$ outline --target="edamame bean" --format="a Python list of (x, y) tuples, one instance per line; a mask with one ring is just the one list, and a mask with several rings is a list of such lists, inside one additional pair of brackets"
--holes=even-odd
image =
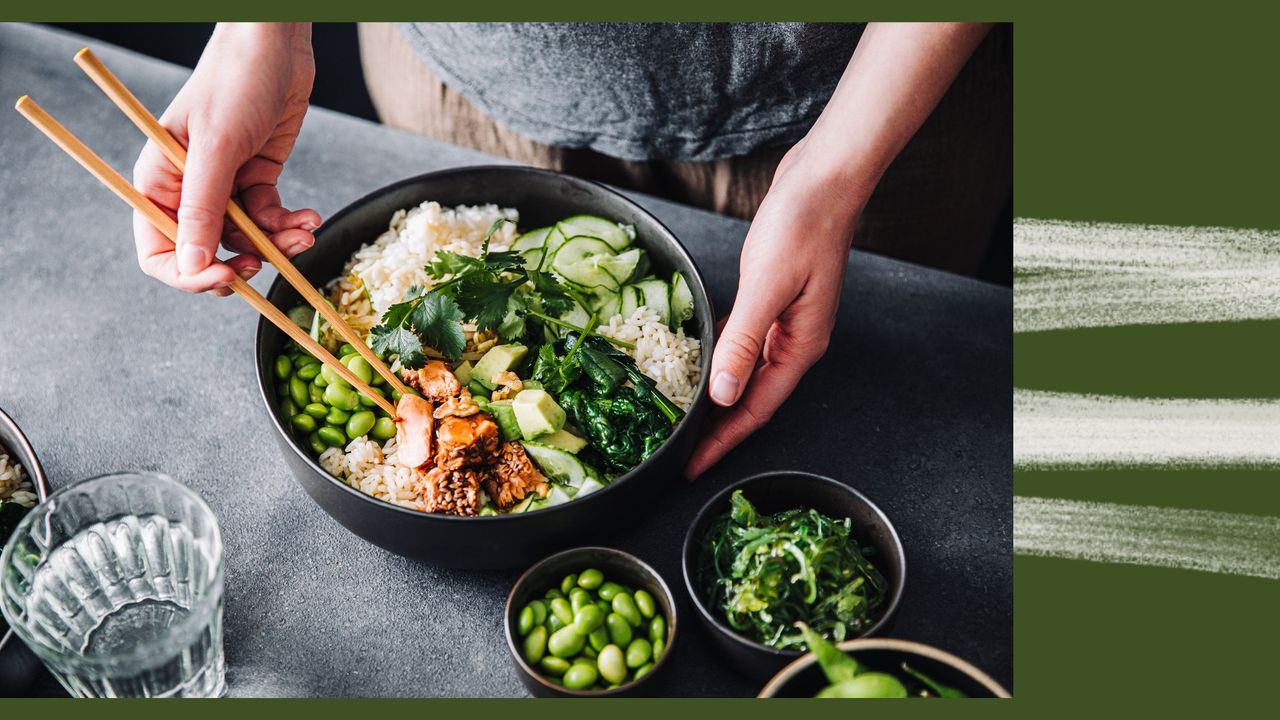
[(275, 365), (275, 373), (278, 379), (284, 380), (289, 378), (293, 371), (293, 367), (289, 358), (285, 355), (280, 355), (276, 358)]
[(339, 357), (344, 360), (346, 356), (357, 353), (356, 347), (348, 343), (344, 343), (339, 350)]
[(327, 445), (334, 447), (340, 447), (346, 445), (347, 439), (342, 430), (327, 425), (316, 430), (317, 437)]
[(530, 663), (538, 663), (544, 655), (547, 648), (547, 632), (545, 627), (541, 626), (535, 626), (524, 640), (523, 645), (523, 653), (526, 660)]
[(289, 380), (289, 394), (291, 399), (295, 405), (300, 407), (308, 404), (309, 398), (308, 385), (298, 378), (294, 377)]
[(577, 574), (570, 574), (563, 579), (560, 585), (560, 591), (567, 596), (572, 597), (571, 590), (577, 586)]
[(357, 354), (351, 354), (342, 358), (341, 362), (355, 375), (361, 380), (367, 384), (371, 382), (373, 375), (372, 367), (364, 358)]
[(534, 625), (534, 614), (532, 608), (527, 605), (518, 614), (517, 628), (520, 635), (527, 635), (532, 629)]
[(320, 373), (320, 365), (310, 364), (300, 366), (296, 372), (297, 377), (305, 381), (310, 382), (314, 380)]
[(600, 585), (598, 593), (601, 598), (607, 601), (611, 601), (616, 594), (623, 591), (625, 589), (616, 583), (609, 581)]
[[(360, 404), (366, 407), (373, 407), (376, 405), (376, 401), (371, 397), (363, 393), (359, 393), (359, 400)], [(385, 394), (381, 389), (374, 387), (369, 388), (379, 397), (385, 398)]]
[(627, 667), (635, 669), (640, 667), (648, 663), (652, 655), (652, 645), (647, 639), (641, 638), (636, 638), (627, 647), (625, 654), (625, 659)]
[(314, 383), (308, 386), (308, 399), (310, 400), (310, 404), (319, 404), (324, 407), (327, 414), (327, 408), (324, 404), (323, 388), (318, 387)]
[(594, 659), (597, 655), (597, 651), (593, 648), (589, 644), (585, 644), (581, 651), (581, 657), (586, 658)]
[(534, 614), (534, 622), (537, 626), (542, 624), (547, 620), (548, 611), (546, 603), (540, 600), (534, 600), (529, 603), (529, 606), (532, 610)]
[(542, 668), (548, 672), (556, 676), (563, 676), (571, 666), (567, 660), (549, 655), (543, 657), (539, 663)]
[(546, 625), (549, 631), (553, 633), (558, 630), (564, 627), (565, 625), (553, 612), (547, 617)]
[(596, 657), (596, 665), (600, 670), (600, 677), (611, 683), (619, 683), (627, 679), (627, 661), (622, 655), (622, 649), (616, 645), (605, 645)]
[(290, 394), (290, 383), (287, 381), (281, 381), (277, 383), (277, 396), (282, 397), (288, 397)]
[(620, 592), (615, 594), (612, 600), (612, 607), (615, 613), (619, 614), (627, 620), (633, 627), (637, 627), (641, 625), (643, 619), (631, 595), (625, 592)]
[(589, 646), (598, 651), (603, 649), (609, 642), (609, 636), (606, 628), (602, 625), (593, 630), (588, 637), (588, 642)]
[(319, 455), (329, 448), (324, 441), (320, 440), (317, 434), (313, 432), (307, 437), (311, 448), (317, 455)]
[(323, 374), (323, 368), (312, 381), (311, 381), (313, 385), (322, 389), (328, 386), (329, 382)]
[(586, 689), (595, 683), (598, 677), (598, 672), (595, 664), (581, 663), (574, 663), (566, 672), (564, 676), (564, 684), (566, 688), (576, 690)]
[(551, 588), (545, 593), (544, 597), (549, 600), (556, 598), (563, 598), (564, 594), (560, 592), (557, 588)]
[(370, 433), (374, 438), (384, 441), (388, 440), (396, 435), (396, 426), (394, 420), (389, 417), (382, 417), (377, 419)]
[(331, 383), (325, 390), (324, 398), (327, 403), (332, 406), (347, 411), (353, 410), (358, 404), (358, 393), (349, 387)]
[(595, 605), (589, 592), (580, 588), (575, 586), (570, 590), (568, 595), (572, 608), (575, 612), (584, 607), (590, 605)]
[(367, 435), (374, 425), (376, 421), (374, 414), (369, 411), (361, 411), (352, 414), (348, 420), (345, 427), (346, 433), (348, 437), (355, 438)]
[(586, 637), (578, 632), (574, 626), (568, 625), (552, 633), (547, 642), (547, 646), (550, 653), (560, 658), (569, 658), (583, 651)]
[(590, 568), (585, 570), (578, 576), (577, 583), (580, 587), (589, 590), (593, 590), (599, 588), (603, 581), (603, 573), (599, 570), (594, 568)]
[(296, 414), (291, 419), (291, 423), (295, 429), (303, 433), (310, 433), (316, 429), (316, 419), (306, 414)]
[(667, 632), (666, 622), (664, 616), (660, 615), (656, 615), (650, 622), (648, 635), (651, 642), (656, 643), (660, 641), (665, 641)]
[(561, 597), (557, 597), (552, 599), (549, 605), (550, 610), (559, 618), (564, 625), (569, 625), (573, 623), (573, 611), (571, 606), (568, 601)]
[(330, 386), (335, 385), (340, 385), (346, 388), (350, 389), (350, 384), (337, 373), (332, 367), (325, 365), (322, 369), (320, 375)]
[(391, 398), (393, 403), (398, 404), (402, 396), (402, 394), (397, 390), (393, 388), (391, 392)]
[(621, 647), (627, 647), (632, 639), (633, 635), (631, 626), (623, 616), (615, 612), (610, 614), (606, 617), (605, 624), (611, 641)]
[(604, 621), (604, 616), (594, 604), (587, 604), (576, 611), (574, 615), (574, 625), (582, 635), (589, 635), (602, 626)]
[(349, 418), (350, 414), (340, 408), (334, 407), (328, 410), (324, 419), (327, 424), (337, 427), (343, 426)]
[(302, 409), (306, 414), (318, 420), (323, 419), (329, 411), (329, 408), (322, 403), (309, 403)]
[(635, 670), (635, 673), (633, 677), (633, 681), (638, 680), (650, 672), (654, 668), (654, 663), (648, 663)]
[(375, 387), (380, 387), (386, 385), (386, 381), (384, 377), (379, 373), (375, 373), (372, 378), (371, 385)]
[(656, 610), (655, 600), (647, 591), (640, 589), (634, 593), (633, 599), (639, 611), (645, 620), (654, 617)]
[(603, 614), (607, 616), (612, 610), (610, 603), (606, 601), (602, 600), (596, 600), (595, 605), (600, 608)]
[(659, 660), (665, 648), (665, 640), (660, 639), (652, 642), (652, 660), (655, 662)]
[(297, 406), (292, 402), (291, 398), (287, 397), (280, 402), (279, 408), (281, 417), (285, 419), (289, 419), (298, 412)]
[(311, 365), (319, 366), (321, 365), (321, 361), (308, 353), (299, 353), (296, 360), (294, 360), (294, 365), (298, 368)]

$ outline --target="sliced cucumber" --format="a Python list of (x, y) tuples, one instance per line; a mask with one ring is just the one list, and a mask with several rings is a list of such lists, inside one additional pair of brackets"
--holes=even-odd
[(572, 309), (560, 316), (560, 319), (567, 323), (573, 324), (578, 327), (585, 327), (590, 318), (590, 313), (577, 302), (575, 301)]
[(567, 237), (582, 236), (596, 237), (608, 243), (614, 250), (619, 251), (626, 249), (631, 245), (634, 239), (634, 229), (600, 217), (588, 215), (576, 215), (561, 221), (559, 225)]
[(537, 498), (535, 494), (531, 493), (508, 511), (511, 514), (517, 514), (529, 511), (533, 508), (534, 503)]
[(287, 314), (290, 320), (303, 329), (311, 329), (316, 311), (308, 305), (300, 305), (289, 310)]
[(671, 312), (670, 325), (674, 330), (694, 316), (694, 309), (692, 293), (682, 274), (677, 270), (673, 275), (671, 283), (671, 289), (670, 308)]
[(595, 313), (598, 321), (603, 322), (618, 314), (621, 309), (621, 293), (605, 288), (586, 288), (584, 298), (588, 304), (588, 309)]
[(511, 251), (521, 252), (533, 249), (540, 249), (544, 247), (547, 236), (554, 227), (549, 226), (529, 231), (516, 238), (511, 247)]
[(620, 291), (621, 295), (621, 301), (620, 312), (624, 318), (630, 318), (639, 307), (644, 304), (644, 292), (632, 285), (624, 286)]
[(648, 279), (635, 283), (633, 287), (641, 291), (644, 296), (643, 304), (655, 311), (662, 322), (669, 324), (671, 315), (670, 300), (668, 284), (664, 280), (654, 279)]
[(559, 249), (566, 241), (569, 237), (558, 224), (548, 234), (544, 246), (544, 250), (548, 263), (552, 260)]
[[(613, 275), (603, 264), (612, 264), (615, 253), (607, 243), (597, 238), (587, 237), (575, 237), (564, 243), (557, 251), (551, 261), (551, 268), (567, 280), (584, 287), (605, 287), (616, 290), (619, 284)], [(632, 270), (638, 259), (632, 258)]]
[(548, 495), (541, 504), (540, 507), (550, 507), (566, 503), (574, 498), (565, 489), (554, 484)]
[(522, 444), (530, 458), (549, 479), (576, 488), (589, 479), (599, 480), (598, 474), (594, 469), (580, 461), (575, 455), (563, 449), (536, 442), (523, 442)]
[(633, 279), (641, 277), (639, 271), (642, 265), (647, 266), (647, 255), (643, 249), (633, 247), (614, 256), (599, 259), (599, 263), (617, 282), (619, 287)]
[(574, 497), (576, 498), (580, 498), (591, 493), (604, 488), (605, 485), (601, 482), (593, 478), (589, 478), (580, 486)]

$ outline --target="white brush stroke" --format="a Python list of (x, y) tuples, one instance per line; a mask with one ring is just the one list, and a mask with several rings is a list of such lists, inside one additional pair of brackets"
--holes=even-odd
[(1195, 570), (1280, 580), (1280, 518), (1210, 511), (1026, 497), (1014, 497), (1014, 549), (1017, 554)]
[(1085, 223), (1018, 218), (1014, 224), (1015, 308), (1014, 331), (1023, 332), (1055, 329), (1196, 322), (1219, 322), (1280, 317), (1280, 232), (1238, 229)]
[(1213, 465), (1268, 465), (1280, 463), (1280, 401), (1250, 400), (1205, 400), (1133, 398), (1014, 389), (1014, 463), (1017, 468), (1130, 465), (1208, 466)]

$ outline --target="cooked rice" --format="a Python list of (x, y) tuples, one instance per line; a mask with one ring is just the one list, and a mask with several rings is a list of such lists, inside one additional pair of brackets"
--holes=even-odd
[(12, 501), (29, 508), (37, 504), (38, 498), (33, 485), (20, 464), (16, 462), (11, 462), (9, 455), (0, 448), (0, 501)]
[[(518, 219), (517, 211), (492, 205), (447, 208), (429, 201), (407, 211), (401, 210), (394, 214), (387, 230), (372, 243), (361, 247), (344, 267), (343, 274), (329, 285), (329, 296), (339, 312), (358, 332), (367, 333), (390, 305), (400, 302), (413, 285), (429, 286), (434, 282), (423, 269), (440, 249), (478, 257), (486, 233), (498, 218)], [(672, 331), (651, 308), (641, 307), (629, 317), (617, 315), (599, 327), (600, 333), (636, 344), (636, 351), (627, 350), (635, 359), (640, 370), (655, 381), (659, 389), (684, 410), (691, 408), (701, 376), (699, 340), (685, 336), (683, 329)], [(394, 438), (383, 444), (363, 436), (352, 441), (344, 448), (328, 448), (318, 459), (323, 468), (354, 488), (382, 500), (425, 512), (425, 505), (418, 495), (416, 473), (395, 463), (396, 442)], [(475, 334), (468, 327), (468, 360), (495, 344), (493, 333)], [(489, 243), (492, 250), (507, 250), (517, 234), (514, 223), (504, 224)], [(333, 345), (341, 343), (336, 334), (323, 338)]]

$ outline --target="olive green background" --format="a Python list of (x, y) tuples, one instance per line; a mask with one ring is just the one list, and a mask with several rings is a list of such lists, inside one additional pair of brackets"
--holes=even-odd
[[(1015, 21), (1015, 213), (1020, 216), (1075, 220), (1280, 228), (1280, 200), (1275, 168), (1280, 164), (1277, 11), (1253, 2), (1155, 4), (1078, 1), (1073, 3), (987, 2), (765, 2), (749, 0), (720, 4), (652, 0), (642, 3), (534, 3), (501, 1), (447, 5), (425, 0), (326, 2), (109, 3), (63, 0), (55, 4), (5, 6), (0, 15), (29, 20), (406, 19), (715, 19), (994, 19)], [(1272, 688), (1277, 664), (1272, 648), (1280, 638), (1280, 582), (1183, 571), (1021, 557), (1015, 563), (1016, 700), (1012, 703), (876, 704), (875, 715), (1067, 715), (1084, 711), (1189, 712), (1265, 696)], [(1054, 332), (1017, 337), (1014, 378), (1021, 388), (1181, 397), (1280, 397), (1280, 373), (1276, 373), (1278, 322)], [(496, 701), (232, 701), (231, 705), (110, 703), (89, 706), (16, 701), (2, 703), (0, 716), (31, 718), (67, 712), (112, 717), (221, 717), (228, 711), (263, 717), (284, 713), (320, 717), (447, 717), (464, 713), (520, 717), (644, 717), (713, 713), (736, 717), (776, 717), (780, 713), (849, 718), (849, 706), (806, 702), (792, 708), (773, 703), (677, 700), (588, 703)], [(1280, 515), (1280, 470), (1209, 469), (1172, 472), (1153, 470), (1016, 473), (1016, 493)]]

